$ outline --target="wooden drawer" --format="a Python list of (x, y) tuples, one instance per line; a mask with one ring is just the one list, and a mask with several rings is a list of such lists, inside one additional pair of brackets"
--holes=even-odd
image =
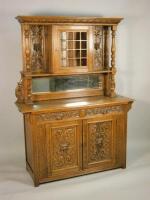
[(43, 122), (53, 121), (70, 120), (74, 120), (82, 118), (86, 118), (93, 117), (97, 115), (114, 114), (120, 113), (124, 111), (123, 110), (122, 106), (117, 105), (115, 106), (104, 106), (90, 107), (85, 109), (79, 108), (78, 108), (75, 110), (62, 111), (54, 112), (45, 112), (37, 113), (36, 115), (36, 119), (37, 121), (42, 123)]

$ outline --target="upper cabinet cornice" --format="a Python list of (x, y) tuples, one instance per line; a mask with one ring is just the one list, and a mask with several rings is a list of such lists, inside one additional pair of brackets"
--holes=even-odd
[(84, 17), (66, 16), (17, 16), (16, 19), (21, 23), (33, 23), (50, 24), (54, 24), (59, 23), (57, 24), (66, 23), (76, 23), (80, 24), (84, 23), (91, 24), (113, 25), (117, 25), (123, 18), (119, 17), (108, 18), (98, 17)]

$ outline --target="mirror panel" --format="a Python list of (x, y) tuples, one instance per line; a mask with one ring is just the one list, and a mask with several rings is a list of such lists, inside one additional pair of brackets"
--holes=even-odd
[[(74, 75), (70, 76), (63, 76), (49, 77), (33, 78), (32, 81), (32, 93), (45, 92), (55, 92), (71, 90), (81, 89), (94, 88), (99, 88), (101, 84), (102, 86), (103, 81), (102, 80), (102, 76), (98, 75)], [(83, 59), (81, 64), (85, 64), (85, 59)]]

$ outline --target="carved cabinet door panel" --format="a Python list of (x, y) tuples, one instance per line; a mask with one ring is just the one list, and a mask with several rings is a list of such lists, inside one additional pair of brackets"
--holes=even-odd
[(102, 169), (106, 169), (113, 166), (115, 164), (116, 144), (116, 121), (115, 116), (107, 115), (109, 116), (105, 116), (93, 118), (85, 120), (83, 120), (83, 168), (85, 169), (92, 168), (96, 168), (100, 170)]
[(46, 127), (47, 147), (47, 151), (48, 171), (48, 175), (51, 176), (59, 175), (64, 174), (74, 173), (78, 171), (82, 168), (82, 140), (81, 141), (82, 136), (81, 132), (82, 128), (81, 121), (79, 120), (75, 120), (73, 121), (59, 122), (47, 124)]

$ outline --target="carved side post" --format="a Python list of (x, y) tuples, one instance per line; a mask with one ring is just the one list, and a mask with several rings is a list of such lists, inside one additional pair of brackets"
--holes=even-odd
[(31, 56), (30, 41), (30, 26), (26, 24), (22, 24), (21, 29), (22, 27), (22, 37), (23, 47), (22, 45), (23, 51), (22, 49), (23, 53), (23, 71), (26, 73), (31, 73)]
[(23, 87), (22, 82), (22, 78), (17, 84), (17, 86), (15, 90), (15, 93), (17, 100), (16, 102), (19, 103), (23, 103), (24, 101)]
[(24, 77), (23, 82), (24, 80), (24, 99), (25, 103), (29, 104), (32, 103), (32, 87), (31, 89), (32, 83), (31, 84), (32, 80), (31, 77)]
[(19, 81), (15, 90), (15, 94), (17, 98), (17, 101), (15, 102), (20, 103), (24, 103), (31, 104), (32, 102), (32, 81), (31, 77), (26, 76), (25, 77), (23, 73), (21, 76), (21, 80)]
[[(110, 28), (109, 26), (105, 26), (104, 29), (104, 70), (110, 70), (110, 63), (109, 58), (110, 60)], [(104, 77), (104, 83), (105, 81), (104, 87), (105, 85), (104, 91), (104, 95), (106, 96), (110, 96), (110, 74), (108, 73), (109, 74), (105, 74)]]
[(116, 95), (115, 92), (115, 76), (116, 72), (115, 61), (115, 51), (116, 53), (115, 40), (116, 30), (117, 26), (116, 25), (111, 27), (112, 33), (112, 37), (111, 52), (111, 72), (112, 70), (111, 78), (111, 83), (110, 92), (110, 96), (113, 97)]
[(104, 27), (104, 69), (108, 70), (109, 68), (109, 34), (110, 30), (108, 26)]

